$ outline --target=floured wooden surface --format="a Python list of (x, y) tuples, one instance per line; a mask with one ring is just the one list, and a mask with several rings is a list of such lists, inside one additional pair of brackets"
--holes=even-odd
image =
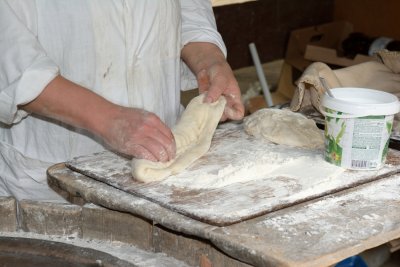
[(395, 175), (314, 200), (290, 207), (244, 222), (226, 227), (214, 229), (210, 234), (210, 240), (219, 247), (224, 246), (231, 247), (231, 251), (242, 258), (251, 258), (253, 266), (319, 267), (324, 266), (331, 266), (344, 259), (396, 239), (400, 238), (400, 175)]
[[(322, 158), (323, 151), (291, 148), (286, 146), (280, 146), (256, 139), (246, 134), (241, 125), (232, 125), (225, 129), (218, 129), (215, 135), (209, 152), (190, 167), (178, 175), (170, 177), (163, 181), (145, 184), (137, 182), (132, 178), (131, 173), (130, 161), (109, 152), (100, 153), (75, 159), (65, 164), (70, 168), (81, 173), (132, 194), (152, 201), (172, 210), (201, 221), (218, 226), (227, 225), (248, 219), (304, 201), (371, 181), (399, 172), (400, 153), (393, 151), (389, 152), (388, 163), (380, 171), (346, 171), (337, 176), (334, 169), (330, 170), (332, 166), (328, 165), (321, 170), (321, 164), (326, 164)], [(307, 172), (295, 169), (305, 163)]]
[(97, 204), (113, 210), (118, 210), (140, 216), (181, 234), (209, 240), (219, 249), (234, 258), (255, 266), (274, 266), (312, 267), (329, 266), (346, 258), (400, 237), (400, 175), (391, 176), (368, 183), (330, 195), (292, 206), (249, 220), (236, 224), (224, 227), (212, 226), (174, 212), (155, 203), (117, 189), (66, 168), (64, 164), (58, 164), (48, 169), (49, 182), (69, 192), (73, 195), (82, 197), (89, 202)]

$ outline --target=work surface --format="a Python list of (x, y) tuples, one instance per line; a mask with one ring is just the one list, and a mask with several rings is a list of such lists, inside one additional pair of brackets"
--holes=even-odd
[(136, 181), (132, 179), (130, 161), (110, 152), (99, 153), (77, 158), (66, 163), (68, 167), (85, 175), (137, 196), (150, 200), (176, 212), (206, 223), (219, 226), (225, 226), (259, 216), (300, 202), (332, 193), (393, 174), (400, 171), (399, 156), (392, 150), (387, 160), (393, 164), (388, 164), (378, 171), (346, 171), (324, 162), (322, 150), (303, 149), (277, 145), (247, 135), (244, 131), (242, 125), (229, 124), (226, 128), (218, 129), (215, 135), (209, 152), (180, 174), (170, 177), (164, 181), (145, 184)]
[[(275, 211), (271, 210), (262, 215), (253, 214), (255, 218), (224, 227), (214, 225), (193, 218), (181, 211), (176, 212), (167, 204), (144, 198), (137, 194), (126, 192), (84, 175), (61, 164), (53, 166), (48, 172), (49, 182), (75, 195), (83, 197), (87, 201), (112, 209), (127, 212), (150, 220), (174, 231), (208, 240), (225, 253), (237, 259), (256, 266), (326, 266), (363, 251), (400, 237), (400, 175), (395, 174), (398, 170), (399, 152), (391, 150), (389, 154), (387, 165), (380, 172), (353, 172), (349, 177), (359, 177), (339, 189), (324, 191), (312, 196), (312, 201), (302, 197), (293, 202), (288, 202), (284, 205), (277, 206)], [(249, 202), (260, 207), (271, 200), (271, 195)], [(254, 191), (243, 185), (244, 194), (257, 194), (261, 189)], [(224, 129), (222, 133), (235, 136), (239, 133), (233, 131)], [(224, 215), (223, 209), (218, 209), (218, 215)], [(122, 166), (126, 166), (125, 173), (129, 168), (126, 161)], [(118, 174), (120, 170), (114, 171), (111, 176)], [(206, 202), (195, 204), (207, 206)], [(217, 196), (210, 199), (216, 202)], [(142, 186), (149, 192), (148, 186)], [(162, 191), (170, 194), (174, 191)], [(186, 199), (193, 197), (189, 194)], [(252, 199), (249, 197), (240, 199)]]
[(63, 163), (51, 167), (48, 171), (49, 182), (77, 196), (83, 197), (87, 201), (112, 209), (127, 212), (147, 219), (179, 233), (211, 241), (219, 249), (234, 258), (255, 266), (286, 266), (301, 267), (328, 266), (343, 259), (400, 237), (400, 175), (390, 176), (330, 195), (295, 205), (252, 219), (232, 225), (223, 227), (212, 226), (172, 211), (153, 202), (133, 195), (112, 187), (69, 169)]

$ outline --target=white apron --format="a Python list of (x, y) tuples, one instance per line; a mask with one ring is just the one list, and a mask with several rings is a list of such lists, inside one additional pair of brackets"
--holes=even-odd
[[(216, 31), (211, 8), (207, 0), (188, 1), (162, 0), (96, 0), (70, 0), (66, 1), (50, 0), (12, 0), (5, 4), (0, 2), (0, 37), (0, 48), (5, 54), (0, 56), (0, 122), (0, 195), (13, 195), (18, 199), (29, 199), (49, 201), (65, 201), (48, 187), (45, 173), (46, 169), (56, 163), (65, 161), (73, 157), (92, 153), (104, 150), (103, 144), (88, 132), (37, 116), (28, 116), (23, 110), (17, 110), (16, 105), (27, 103), (35, 98), (58, 73), (119, 105), (142, 108), (155, 113), (170, 126), (174, 125), (180, 110), (181, 71), (188, 71), (181, 68), (180, 53), (182, 45), (190, 41), (210, 41), (224, 48), (221, 38)], [(181, 33), (181, 20), (187, 21), (188, 28), (187, 33)], [(204, 35), (199, 34), (198, 24), (204, 23)], [(189, 80), (194, 81), (193, 74)]]

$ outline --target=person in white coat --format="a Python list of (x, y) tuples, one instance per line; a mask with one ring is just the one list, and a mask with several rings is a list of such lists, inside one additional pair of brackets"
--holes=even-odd
[(65, 161), (73, 157), (110, 149), (130, 156), (157, 161), (167, 161), (175, 156), (175, 143), (170, 129), (175, 123), (182, 109), (180, 105), (180, 90), (199, 87), (200, 93), (206, 92), (206, 101), (213, 102), (223, 95), (229, 100), (222, 119), (242, 119), (244, 111), (237, 83), (226, 60), (226, 49), (216, 26), (210, 0), (95, 0), (40, 0), (0, 0), (0, 196), (13, 196), (17, 199), (28, 199), (46, 201), (66, 201), (48, 187), (46, 179), (46, 169), (56, 163)]

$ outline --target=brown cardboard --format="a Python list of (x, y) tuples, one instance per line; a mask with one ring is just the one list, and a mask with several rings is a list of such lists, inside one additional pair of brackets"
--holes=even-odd
[(372, 60), (372, 58), (366, 55), (358, 54), (352, 59), (338, 55), (338, 51), (336, 49), (318, 46), (308, 44), (306, 47), (304, 58), (313, 61), (318, 61), (326, 63), (344, 67), (353, 65), (358, 64)]
[(363, 55), (358, 55), (352, 59), (341, 56), (341, 43), (353, 30), (353, 25), (345, 21), (338, 21), (334, 22), (292, 31), (290, 36), (285, 61), (302, 72), (309, 64), (316, 61), (345, 67), (371, 60), (373, 58)]

